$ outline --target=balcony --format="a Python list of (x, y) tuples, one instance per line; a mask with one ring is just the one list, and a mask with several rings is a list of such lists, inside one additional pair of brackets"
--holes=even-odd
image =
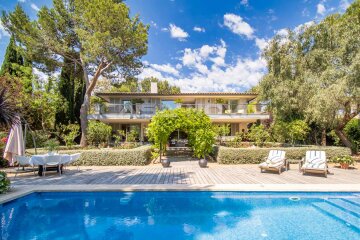
[(94, 113), (89, 115), (89, 119), (99, 119), (97, 120), (106, 119), (149, 119), (158, 111), (167, 109), (182, 108), (191, 108), (199, 110), (203, 110), (211, 119), (268, 119), (269, 115), (266, 109), (266, 105), (260, 104), (238, 104), (234, 105), (224, 104), (176, 104), (172, 107), (162, 104), (132, 104), (126, 103), (128, 104), (114, 104), (96, 105)]

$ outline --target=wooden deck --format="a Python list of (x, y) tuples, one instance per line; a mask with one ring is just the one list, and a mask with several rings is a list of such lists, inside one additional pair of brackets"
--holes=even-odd
[(208, 168), (200, 168), (195, 161), (189, 162), (174, 162), (170, 168), (162, 168), (159, 164), (140, 167), (132, 167), (128, 166), (124, 167), (115, 166), (107, 167), (80, 167), (80, 171), (77, 171), (75, 167), (70, 167), (60, 176), (54, 172), (49, 173), (44, 177), (35, 176), (31, 173), (21, 174), (14, 179), (13, 175), (9, 174), (13, 185), (49, 185), (106, 184), (135, 184), (139, 185), (146, 184), (240, 184), (360, 184), (360, 173), (359, 169), (345, 170), (333, 167), (330, 168), (330, 173), (326, 179), (321, 175), (303, 175), (298, 170), (298, 165), (291, 165), (291, 169), (280, 174), (268, 172), (266, 173), (261, 173), (257, 165), (226, 165), (210, 164)]

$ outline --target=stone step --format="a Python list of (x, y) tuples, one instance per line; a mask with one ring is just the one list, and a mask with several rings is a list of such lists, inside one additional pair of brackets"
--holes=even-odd
[(350, 202), (345, 201), (342, 199), (329, 199), (328, 202), (332, 205), (349, 213), (352, 214), (357, 217), (360, 218), (360, 206), (357, 205)]
[(338, 220), (339, 220), (348, 226), (359, 231), (360, 229), (360, 218), (359, 218), (332, 205), (326, 202), (319, 202), (311, 204), (314, 206), (314, 207), (327, 215)]

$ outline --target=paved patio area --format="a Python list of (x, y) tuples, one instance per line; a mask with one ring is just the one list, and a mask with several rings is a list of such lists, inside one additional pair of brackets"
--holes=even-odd
[(210, 185), (233, 184), (334, 184), (360, 184), (360, 171), (357, 169), (345, 170), (332, 166), (327, 179), (321, 175), (303, 175), (298, 170), (298, 165), (291, 165), (291, 169), (280, 174), (269, 172), (265, 173), (261, 173), (257, 165), (229, 165), (209, 164), (209, 168), (199, 168), (197, 161), (188, 161), (186, 162), (173, 162), (171, 168), (164, 168), (159, 164), (138, 167), (124, 166), (90, 167), (86, 166), (80, 167), (80, 171), (77, 171), (75, 167), (70, 167), (60, 176), (54, 172), (50, 172), (44, 177), (35, 176), (31, 173), (24, 174), (20, 174), (14, 179), (13, 175), (9, 175), (13, 186), (28, 185), (122, 185), (145, 185), (149, 184), (162, 185), (206, 184)]

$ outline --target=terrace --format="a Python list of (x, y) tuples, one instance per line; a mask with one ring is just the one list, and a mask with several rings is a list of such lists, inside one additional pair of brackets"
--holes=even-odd
[(212, 119), (230, 119), (234, 118), (239, 119), (268, 119), (269, 115), (264, 104), (238, 104), (234, 105), (222, 104), (175, 104), (170, 107), (165, 104), (134, 103), (118, 104), (107, 103), (102, 105), (98, 104), (95, 108), (95, 112), (87, 117), (90, 119), (98, 119), (96, 120), (105, 119), (150, 119), (159, 111), (167, 109), (184, 108), (191, 108), (204, 111)]
[[(261, 174), (257, 165), (222, 165), (215, 163), (210, 163), (208, 168), (199, 168), (197, 160), (183, 161), (172, 160), (171, 168), (164, 168), (159, 164), (154, 164), (146, 166), (83, 166), (79, 172), (75, 167), (71, 167), (60, 176), (54, 173), (41, 178), (30, 173), (26, 175), (17, 176), (15, 179), (10, 175), (13, 185), (17, 188), (31, 185), (36, 186), (49, 185), (47, 186), (82, 185), (117, 185), (121, 186), (138, 185), (151, 188), (157, 185), (172, 185), (181, 186), (185, 188), (190, 187), (201, 189), (204, 185), (216, 187), (216, 186), (229, 185), (235, 186), (240, 185), (247, 185), (248, 188), (256, 189), (260, 185), (265, 186), (274, 184), (295, 189), (293, 185), (302, 185), (302, 189), (313, 190), (322, 188), (329, 191), (336, 189), (336, 185), (345, 190), (344, 185), (360, 187), (360, 173), (358, 169), (348, 170), (341, 169), (332, 165), (330, 168), (330, 173), (327, 178), (317, 175), (302, 175), (298, 170), (298, 164), (292, 164), (289, 171), (285, 171), (279, 175), (275, 173)], [(318, 188), (312, 188), (315, 184), (319, 184)]]

